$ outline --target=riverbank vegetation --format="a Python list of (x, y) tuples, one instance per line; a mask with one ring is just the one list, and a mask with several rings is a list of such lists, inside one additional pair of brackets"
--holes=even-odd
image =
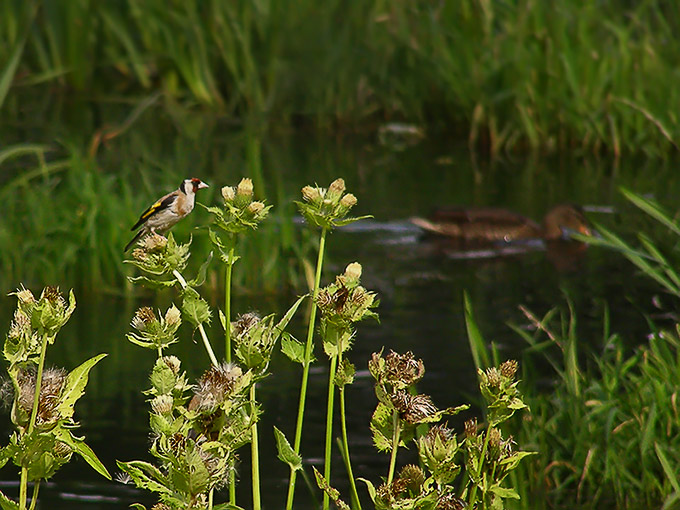
[(29, 114), (17, 92), (29, 90), (48, 91), (53, 100), (63, 94), (76, 94), (91, 101), (121, 101), (137, 103), (160, 92), (164, 109), (173, 112), (180, 105), (222, 115), (233, 125), (257, 124), (271, 130), (289, 130), (307, 126), (330, 132), (372, 131), (387, 122), (406, 122), (424, 130), (445, 132), (492, 153), (525, 149), (606, 151), (614, 155), (637, 153), (666, 154), (676, 150), (680, 127), (680, 94), (677, 90), (680, 19), (678, 11), (660, 0), (632, 3), (621, 0), (600, 3), (466, 0), (454, 2), (326, 2), (322, 8), (314, 1), (298, 1), (294, 8), (274, 1), (201, 2), (127, 1), (102, 4), (89, 0), (62, 2), (7, 0), (0, 10), (0, 103), (5, 113), (20, 121)]

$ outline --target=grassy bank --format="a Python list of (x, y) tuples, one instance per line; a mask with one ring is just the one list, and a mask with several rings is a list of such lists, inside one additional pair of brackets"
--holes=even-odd
[(25, 110), (15, 96), (17, 90), (43, 85), (94, 99), (134, 97), (162, 90), (169, 109), (174, 101), (218, 112), (238, 123), (247, 119), (279, 126), (309, 125), (327, 130), (370, 129), (387, 121), (406, 121), (465, 137), (471, 144), (496, 152), (506, 149), (605, 149), (614, 154), (638, 152), (662, 154), (675, 149), (679, 134), (680, 94), (677, 90), (680, 18), (678, 11), (659, 0), (631, 4), (623, 0), (603, 3), (465, 0), (435, 4), (428, 2), (325, 2), (323, 8), (311, 0), (296, 2), (295, 8), (273, 1), (202, 2), (126, 1), (101, 4), (93, 1), (51, 2), (9, 0), (0, 7), (0, 63), (0, 102), (6, 114), (20, 117)]

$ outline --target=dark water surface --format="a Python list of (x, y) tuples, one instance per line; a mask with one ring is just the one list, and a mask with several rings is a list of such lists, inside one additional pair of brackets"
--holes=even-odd
[[(468, 289), (483, 334), (498, 345), (504, 357), (517, 356), (523, 347), (521, 339), (507, 324), (525, 322), (517, 306), (523, 304), (540, 315), (557, 305), (564, 306), (567, 294), (576, 310), (582, 344), (597, 349), (601, 341), (603, 302), (610, 304), (612, 330), (620, 332), (631, 346), (645, 341), (646, 326), (643, 313), (653, 311), (651, 301), (655, 288), (618, 254), (591, 248), (566, 262), (538, 245), (514, 253), (462, 252), (424, 241), (407, 218), (427, 214), (433, 206), (449, 204), (509, 207), (538, 220), (549, 207), (562, 201), (603, 207), (609, 212), (589, 213), (589, 217), (629, 236), (644, 222), (638, 212), (622, 200), (617, 187), (624, 185), (636, 191), (654, 194), (662, 203), (671, 204), (680, 184), (670, 165), (650, 161), (616, 162), (573, 156), (548, 159), (514, 159), (481, 164), (446, 141), (428, 141), (396, 152), (371, 140), (311, 143), (298, 140), (286, 142), (281, 150), (288, 158), (264, 168), (266, 178), (282, 180), (286, 199), (297, 199), (300, 187), (316, 182), (324, 186), (340, 175), (359, 199), (358, 214), (372, 214), (376, 217), (330, 235), (324, 283), (350, 263), (358, 260), (364, 268), (363, 285), (380, 293), (380, 323), (360, 323), (356, 343), (349, 357), (361, 372), (348, 392), (349, 430), (355, 475), (375, 480), (387, 471), (388, 458), (373, 451), (368, 423), (376, 401), (365, 365), (371, 353), (382, 348), (413, 352), (424, 360), (427, 372), (420, 388), (442, 407), (475, 400), (476, 379), (465, 332), (462, 307), (463, 290)], [(78, 308), (49, 353), (47, 362), (71, 368), (99, 352), (110, 353), (92, 372), (87, 392), (75, 409), (87, 442), (113, 474), (116, 460), (148, 458), (148, 413), (141, 391), (148, 387), (147, 375), (155, 356), (125, 341), (133, 311), (144, 302), (106, 297), (86, 288), (77, 292)], [(260, 426), (264, 508), (276, 510), (284, 506), (288, 469), (276, 459), (272, 424), (293, 436), (300, 370), (278, 354), (271, 368), (272, 375), (262, 383), (258, 393), (265, 412)], [(40, 509), (126, 509), (131, 502), (153, 503), (149, 495), (99, 477), (81, 460), (76, 458), (41, 489)], [(307, 464), (320, 465), (323, 452), (326, 370), (322, 351), (316, 350), (320, 362), (313, 367), (303, 450)], [(193, 378), (209, 364), (202, 346), (191, 339), (190, 329), (182, 329), (182, 342), (172, 348)], [(295, 300), (293, 295), (261, 295), (235, 296), (236, 313), (255, 308), (264, 314), (283, 311)], [(244, 449), (238, 500), (241, 507), (250, 508), (248, 451)], [(0, 474), (3, 492), (16, 493), (16, 468), (7, 465)], [(1, 324), (6, 332), (14, 305), (13, 297), (0, 299)], [(342, 462), (336, 454), (334, 484), (348, 497)], [(304, 485), (300, 482), (296, 508), (314, 508)], [(290, 328), (298, 338), (305, 338), (302, 318)], [(220, 330), (214, 327), (210, 337), (220, 345)], [(3, 438), (9, 421), (6, 412), (2, 417)], [(58, 282), (64, 289), (70, 282)]]

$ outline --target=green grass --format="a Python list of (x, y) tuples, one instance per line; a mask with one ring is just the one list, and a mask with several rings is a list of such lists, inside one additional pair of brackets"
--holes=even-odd
[(161, 91), (168, 100), (217, 112), (239, 123), (254, 123), (274, 129), (312, 125), (323, 130), (373, 129), (375, 124), (397, 119), (467, 136), (469, 143), (496, 153), (508, 149), (605, 149), (618, 156), (637, 152), (665, 154), (677, 147), (680, 130), (677, 56), (680, 52), (680, 13), (660, 0), (631, 3), (624, 0), (590, 3), (563, 0), (553, 3), (531, 0), (432, 2), (325, 2), (322, 7), (310, 0), (297, 1), (295, 8), (270, 0), (179, 2), (125, 0), (100, 5), (90, 0), (55, 2), (7, 0), (0, 9), (0, 62), (8, 62), (0, 73), (0, 106), (16, 113), (19, 104), (15, 91), (40, 84), (94, 98), (133, 97)]

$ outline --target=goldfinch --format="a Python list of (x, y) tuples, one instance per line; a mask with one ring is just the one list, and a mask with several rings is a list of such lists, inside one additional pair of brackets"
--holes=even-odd
[(192, 178), (184, 180), (178, 189), (162, 197), (158, 200), (145, 211), (142, 214), (131, 230), (140, 229), (134, 237), (126, 246), (124, 251), (128, 251), (133, 244), (144, 236), (150, 233), (161, 233), (171, 228), (180, 220), (186, 216), (193, 210), (195, 203), (195, 194), (198, 189), (207, 188), (207, 184), (196, 178)]

